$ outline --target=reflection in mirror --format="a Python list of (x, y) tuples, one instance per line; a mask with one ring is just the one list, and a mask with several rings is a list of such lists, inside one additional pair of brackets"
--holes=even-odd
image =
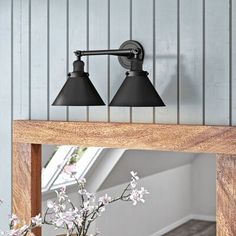
[[(43, 150), (43, 158), (44, 164), (43, 162), (42, 179), (42, 192), (48, 192), (62, 187), (66, 185), (66, 186), (75, 184), (75, 179), (79, 179), (85, 176), (86, 173), (102, 151), (102, 148), (89, 147), (91, 148), (65, 145), (61, 146), (51, 146), (46, 146)], [(71, 176), (70, 173), (75, 173), (75, 178)]]
[[(100, 199), (110, 201), (109, 197), (114, 198), (120, 196), (132, 178), (130, 174), (131, 171), (137, 172), (140, 178), (137, 182), (136, 188), (140, 190), (142, 186), (150, 192), (150, 194), (144, 195), (145, 203), (139, 202), (134, 206), (133, 201), (116, 201), (105, 206), (105, 211), (102, 210), (97, 218), (91, 223), (87, 235), (95, 234), (96, 230), (100, 231), (100, 236), (156, 236), (160, 235), (173, 236), (188, 236), (192, 235), (199, 236), (216, 236), (215, 222), (216, 200), (215, 201), (216, 189), (216, 164), (215, 155), (211, 154), (168, 152), (141, 150), (132, 150), (74, 146), (62, 145), (64, 146), (43, 145), (42, 196), (43, 196), (42, 203), (44, 214), (46, 212), (48, 204), (52, 204), (56, 199), (57, 195), (55, 192), (65, 186), (67, 195), (78, 209), (83, 205), (78, 189), (76, 180), (86, 179), (86, 190), (91, 193), (94, 193), (96, 199), (94, 204)], [(43, 236), (60, 235), (66, 235), (66, 230), (48, 225), (43, 225)]]

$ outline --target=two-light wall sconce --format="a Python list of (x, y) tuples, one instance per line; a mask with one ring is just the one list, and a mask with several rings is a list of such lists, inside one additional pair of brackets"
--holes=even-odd
[(73, 72), (68, 74), (68, 79), (56, 98), (52, 105), (67, 106), (92, 106), (105, 105), (105, 104), (89, 78), (89, 74), (84, 71), (84, 62), (80, 60), (82, 56), (109, 55), (118, 56), (119, 62), (125, 68), (130, 70), (126, 72), (126, 77), (124, 81), (113, 98), (109, 105), (110, 106), (144, 107), (154, 107), (165, 106), (165, 105), (154, 87), (148, 77), (148, 72), (143, 71), (144, 50), (141, 44), (136, 41), (130, 40), (123, 43), (119, 49), (107, 50), (103, 50), (75, 51), (75, 55), (77, 56), (77, 60), (73, 62)]

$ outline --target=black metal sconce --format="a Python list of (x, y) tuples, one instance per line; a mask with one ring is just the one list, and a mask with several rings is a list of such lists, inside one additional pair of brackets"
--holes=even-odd
[(84, 72), (84, 62), (80, 60), (82, 56), (109, 55), (118, 56), (119, 62), (125, 68), (130, 70), (126, 73), (126, 77), (119, 89), (110, 103), (109, 106), (117, 106), (140, 107), (146, 107), (165, 106), (165, 105), (152, 84), (148, 77), (148, 72), (143, 71), (142, 65), (143, 67), (144, 51), (142, 45), (136, 41), (130, 40), (123, 43), (119, 49), (109, 50), (105, 50), (75, 51), (75, 55), (77, 56), (77, 60), (73, 64), (73, 72), (68, 74), (68, 79), (55, 100), (52, 105), (67, 106), (88, 106), (105, 105), (105, 104), (90, 80), (88, 73)]

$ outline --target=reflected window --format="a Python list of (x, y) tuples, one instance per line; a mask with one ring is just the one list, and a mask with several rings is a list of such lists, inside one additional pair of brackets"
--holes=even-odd
[(55, 149), (52, 154), (48, 156), (46, 162), (45, 160), (44, 166), (42, 170), (42, 192), (48, 192), (66, 185), (66, 186), (70, 185), (75, 184), (75, 178), (70, 173), (74, 173), (77, 179), (84, 177), (90, 168), (94, 163), (98, 157), (101, 152), (103, 148), (92, 147), (86, 148), (88, 147), (82, 147), (67, 145), (60, 146), (54, 147)]

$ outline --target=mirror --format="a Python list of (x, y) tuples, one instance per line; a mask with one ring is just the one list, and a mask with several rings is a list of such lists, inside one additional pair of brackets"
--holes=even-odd
[[(120, 195), (131, 179), (130, 171), (136, 172), (140, 178), (138, 181), (138, 188), (143, 187), (151, 193), (144, 196), (145, 203), (140, 202), (134, 206), (134, 202), (120, 201), (115, 202), (106, 206), (104, 212), (91, 224), (90, 233), (93, 234), (98, 227), (101, 236), (155, 236), (160, 235), (171, 236), (175, 235), (182, 236), (199, 235), (204, 236), (216, 236), (216, 230), (215, 220), (216, 210), (216, 202), (215, 198), (216, 188), (216, 159), (214, 154), (189, 153), (136, 150), (115, 149), (98, 147), (90, 147), (43, 145), (42, 152), (42, 197), (42, 204), (44, 214), (47, 208), (47, 203), (56, 199), (56, 191), (66, 185), (66, 191), (68, 196), (75, 205), (79, 207), (81, 204), (81, 200), (78, 191), (76, 179), (86, 178), (86, 189), (90, 192), (95, 193), (96, 199), (107, 194), (113, 198)], [(43, 225), (43, 236), (60, 235), (66, 235), (65, 230), (49, 226)], [(70, 173), (74, 173), (73, 177)]]

